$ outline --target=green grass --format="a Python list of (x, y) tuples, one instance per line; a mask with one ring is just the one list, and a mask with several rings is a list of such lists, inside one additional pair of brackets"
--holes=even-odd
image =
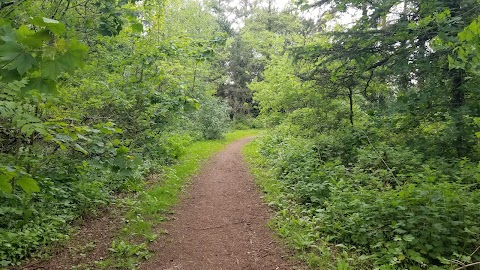
[(110, 256), (96, 265), (97, 268), (110, 268), (135, 269), (142, 260), (148, 259), (151, 255), (148, 251), (147, 243), (152, 242), (158, 237), (158, 232), (156, 227), (163, 221), (167, 219), (166, 215), (171, 212), (172, 207), (178, 203), (183, 190), (191, 177), (196, 174), (206, 160), (215, 153), (221, 150), (230, 143), (241, 138), (260, 134), (260, 130), (241, 130), (228, 133), (224, 139), (218, 140), (204, 141), (196, 142), (187, 147), (185, 154), (179, 158), (178, 162), (163, 169), (158, 181), (143, 191), (138, 193), (136, 198), (131, 198), (125, 199), (124, 203), (129, 206), (130, 210), (126, 212), (125, 219), (126, 224), (121, 231), (112, 244), (110, 251)]
[(269, 222), (269, 226), (278, 234), (286, 246), (295, 251), (295, 258), (305, 262), (311, 269), (341, 269), (345, 270), (354, 269), (349, 266), (350, 256), (347, 252), (343, 252), (340, 248), (323, 243), (317, 243), (318, 235), (315, 235), (315, 228), (311, 228), (312, 223), (304, 219), (303, 211), (294, 201), (285, 190), (283, 184), (276, 179), (274, 170), (268, 164), (268, 160), (259, 153), (260, 146), (256, 140), (244, 147), (243, 152), (252, 173), (257, 183), (265, 194), (264, 198), (268, 205), (274, 209), (276, 213), (273, 219)]

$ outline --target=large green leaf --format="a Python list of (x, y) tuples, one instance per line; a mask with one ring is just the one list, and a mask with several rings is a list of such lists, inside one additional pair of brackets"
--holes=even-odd
[(16, 181), (17, 185), (21, 187), (26, 193), (30, 194), (34, 192), (39, 192), (40, 190), (40, 189), (36, 181), (32, 178), (28, 176), (25, 175), (21, 177)]
[(35, 58), (30, 54), (25, 52), (23, 52), (11, 63), (12, 67), (12, 69), (16, 69), (20, 75), (22, 75), (31, 69), (36, 62)]
[(7, 65), (10, 70), (16, 69), (21, 76), (26, 72), (32, 68), (36, 61), (30, 53), (26, 52), (22, 45), (15, 42), (8, 42), (1, 46), (0, 47), (0, 61)]
[(22, 25), (16, 31), (16, 35), (19, 43), (34, 49), (39, 48), (47, 41), (51, 39), (51, 37), (49, 34), (48, 30), (32, 31), (28, 26)]
[(88, 151), (86, 150), (81, 146), (77, 143), (76, 144), (75, 142), (74, 147), (77, 151), (82, 152), (82, 153), (87, 155), (88, 153)]
[(131, 26), (133, 32), (136, 33), (142, 33), (144, 31), (143, 24), (141, 23), (133, 23)]
[(45, 123), (30, 123), (23, 125), (21, 128), (21, 132), (28, 136), (32, 135), (35, 131), (36, 132), (45, 136), (49, 134), (44, 124)]
[(86, 55), (88, 51), (88, 47), (74, 39), (72, 40), (71, 40), (68, 46), (68, 50), (65, 54), (61, 55), (58, 59), (58, 62), (61, 63), (62, 67), (65, 71), (70, 73), (72, 72), (77, 68), (82, 66), (84, 62), (83, 61), (83, 60)]
[(49, 79), (45, 78), (36, 77), (29, 80), (29, 84), (23, 89), (21, 89), (25, 92), (27, 92), (31, 90), (37, 90), (41, 92), (48, 93), (56, 93), (57, 90), (55, 82)]
[(55, 80), (61, 75), (64, 70), (64, 68), (61, 62), (53, 60), (48, 60), (50, 61), (46, 61), (42, 62), (41, 70), (41, 74), (43, 78), (52, 79), (50, 80)]
[(11, 26), (11, 22), (0, 18), (0, 39), (6, 41), (4, 42), (15, 40), (15, 33)]
[(67, 72), (71, 73), (79, 67), (83, 65), (83, 60), (86, 55), (88, 51), (88, 47), (81, 43), (76, 40), (71, 40), (68, 46), (67, 50), (64, 54), (60, 55), (54, 60), (50, 60), (42, 62), (42, 77), (47, 79), (56, 80), (63, 72)]
[(13, 177), (13, 175), (9, 174), (0, 174), (0, 191), (6, 192), (7, 193), (11, 193), (12, 191), (12, 186), (10, 182), (10, 181)]
[(29, 22), (35, 25), (45, 27), (50, 30), (53, 34), (58, 35), (62, 35), (65, 31), (65, 25), (62, 23), (56, 20), (43, 17), (33, 17)]
[(13, 61), (15, 59), (24, 51), (24, 47), (20, 44), (17, 43), (13, 41), (10, 41), (0, 46), (0, 61), (7, 62)]
[(6, 83), (8, 83), (21, 80), (22, 78), (18, 71), (14, 70), (0, 69), (0, 80)]

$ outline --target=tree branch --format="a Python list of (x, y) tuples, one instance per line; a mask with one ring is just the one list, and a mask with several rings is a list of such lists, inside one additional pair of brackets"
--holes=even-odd
[(0, 10), (2, 10), (2, 9), (11, 5), (15, 4), (15, 3), (13, 0), (12, 2), (8, 2), (2, 3), (0, 5)]
[(480, 265), (480, 261), (478, 262), (473, 263), (465, 265), (464, 265), (461, 267), (454, 269), (457, 270), (465, 269), (471, 266)]
[(370, 71), (370, 75), (368, 79), (364, 88), (363, 94), (366, 99), (367, 97), (367, 90), (372, 79), (374, 74), (374, 69), (371, 69)]

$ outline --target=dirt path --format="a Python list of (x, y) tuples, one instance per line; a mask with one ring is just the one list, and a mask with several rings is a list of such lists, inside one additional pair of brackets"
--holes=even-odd
[(189, 196), (177, 208), (173, 219), (162, 226), (169, 233), (152, 245), (156, 255), (139, 269), (160, 269), (164, 270), (177, 269), (193, 270), (274, 269), (296, 269), (293, 263), (288, 261), (285, 254), (274, 239), (271, 232), (266, 226), (271, 213), (260, 197), (260, 193), (247, 169), (240, 149), (252, 138), (245, 138), (232, 143), (224, 150), (216, 155), (205, 165), (203, 170), (192, 181), (192, 185), (188, 192)]

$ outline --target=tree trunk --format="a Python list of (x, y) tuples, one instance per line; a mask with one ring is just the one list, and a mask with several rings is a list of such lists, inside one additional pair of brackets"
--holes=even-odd
[(348, 87), (349, 93), (348, 92), (349, 102), (350, 111), (349, 115), (349, 119), (352, 127), (354, 126), (353, 117), (354, 117), (353, 106), (353, 89), (352, 87)]
[[(465, 104), (465, 88), (464, 90), (465, 71), (460, 69), (453, 69), (448, 71), (452, 79), (451, 92), (451, 102), (452, 114), (456, 131), (456, 137), (454, 140), (454, 146), (458, 157), (464, 157), (468, 155), (469, 149), (467, 142), (465, 138), (466, 130), (466, 125), (462, 110)], [(447, 5), (451, 11), (452, 18), (456, 17), (458, 12), (461, 8), (460, 1), (452, 1), (447, 3)]]
[(465, 120), (463, 116), (462, 108), (465, 104), (465, 92), (463, 88), (464, 80), (465, 75), (463, 70), (455, 69), (450, 71), (454, 74), (452, 74), (451, 105), (453, 118), (455, 123), (454, 124), (456, 131), (456, 137), (454, 140), (454, 145), (458, 158), (467, 156), (468, 152), (468, 148), (467, 143), (465, 139)]

